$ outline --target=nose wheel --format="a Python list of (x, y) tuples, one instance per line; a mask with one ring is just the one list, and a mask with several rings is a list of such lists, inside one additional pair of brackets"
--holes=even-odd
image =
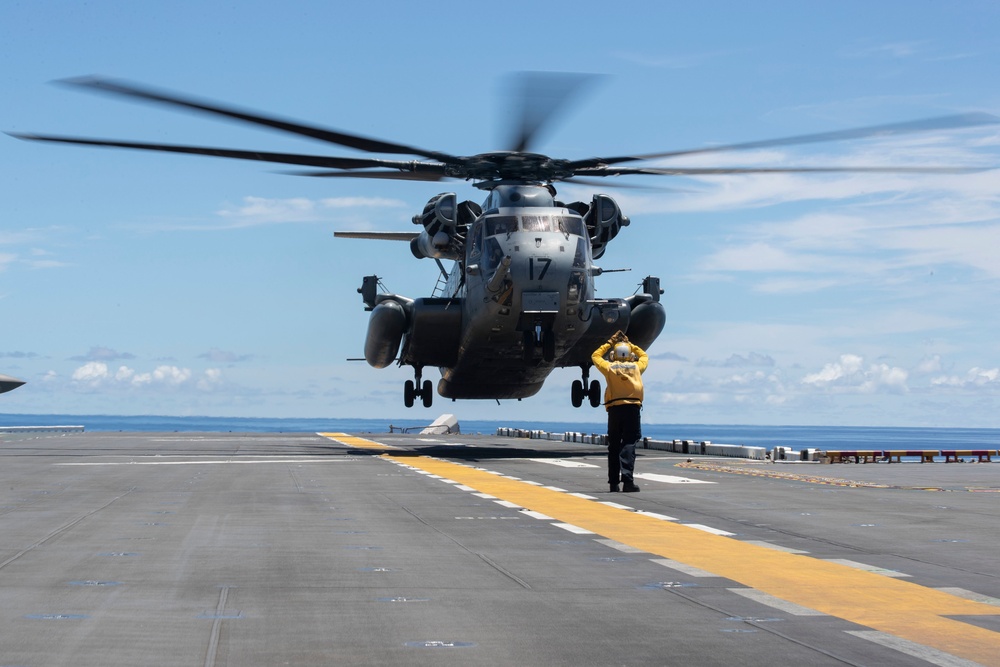
[(582, 380), (576, 380), (572, 383), (571, 394), (572, 405), (578, 408), (583, 405), (584, 398), (588, 399), (592, 407), (599, 407), (601, 403), (601, 388), (600, 383), (596, 380), (588, 382), (588, 374), (586, 369), (584, 369)]
[(534, 360), (536, 351), (540, 346), (543, 361), (547, 362), (551, 362), (555, 360), (555, 332), (550, 329), (543, 329), (539, 326), (532, 330), (526, 330), (524, 333), (524, 359), (529, 362)]
[(421, 383), (421, 369), (415, 370), (415, 379), (406, 381), (404, 385), (404, 403), (405, 407), (409, 408), (413, 407), (417, 398), (421, 399), (423, 407), (428, 408), (432, 406), (433, 398), (433, 387), (431, 381), (425, 380)]

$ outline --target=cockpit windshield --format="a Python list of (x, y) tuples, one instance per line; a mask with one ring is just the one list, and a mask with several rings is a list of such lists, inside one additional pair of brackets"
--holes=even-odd
[(584, 224), (582, 218), (575, 216), (553, 215), (529, 215), (517, 216), (504, 215), (488, 217), (485, 222), (486, 230), (486, 236), (508, 235), (519, 230), (530, 232), (560, 232), (567, 235), (586, 236)]

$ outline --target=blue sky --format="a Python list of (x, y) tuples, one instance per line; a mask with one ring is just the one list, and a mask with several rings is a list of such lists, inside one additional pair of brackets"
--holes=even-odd
[[(52, 85), (51, 80), (90, 74), (113, 76), (344, 130), (458, 155), (504, 148), (504, 76), (529, 69), (606, 74), (536, 148), (565, 159), (682, 149), (977, 111), (1000, 115), (1000, 5), (994, 2), (508, 2), (490, 6), (456, 2), (37, 2), (0, 4), (0, 129), (280, 151), (324, 152), (324, 144)], [(2, 412), (414, 418), (452, 412), (465, 419), (602, 421), (604, 412), (569, 405), (574, 370), (555, 371), (539, 396), (520, 402), (436, 402), (431, 410), (401, 406), (408, 368), (373, 369), (359, 361), (368, 319), (356, 290), (365, 274), (378, 273), (391, 290), (413, 297), (429, 294), (437, 270), (433, 262), (413, 260), (406, 245), (333, 239), (336, 229), (406, 230), (427, 199), (446, 188), (473, 200), (481, 195), (465, 183), (448, 184), (312, 179), (283, 175), (269, 165), (206, 158), (35, 144), (0, 136), (0, 371), (29, 382), (0, 398)], [(1000, 426), (1000, 171), (958, 175), (847, 174), (723, 176), (663, 181), (686, 191), (608, 190), (632, 221), (598, 263), (631, 271), (598, 278), (598, 297), (630, 295), (647, 273), (661, 277), (669, 324), (650, 350), (645, 420), (660, 423)], [(933, 165), (1000, 166), (1000, 125), (967, 130), (690, 157), (685, 166)], [(594, 188), (563, 187), (565, 198), (588, 199)]]

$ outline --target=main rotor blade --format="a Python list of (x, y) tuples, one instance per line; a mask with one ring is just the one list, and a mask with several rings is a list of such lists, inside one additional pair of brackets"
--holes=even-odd
[(339, 238), (345, 238), (375, 240), (408, 241), (419, 237), (419, 232), (391, 232), (369, 231), (339, 231), (334, 233), (334, 237)]
[(337, 169), (359, 169), (380, 167), (415, 170), (415, 164), (431, 170), (438, 168), (443, 170), (444, 164), (386, 160), (374, 158), (359, 158), (251, 151), (206, 147), (82, 138), (50, 135), (9, 133), (13, 137), (25, 140), (132, 149), (163, 152), (201, 155), (237, 159)]
[(597, 75), (576, 73), (542, 72), (522, 72), (513, 77), (509, 85), (511, 99), (519, 105), (519, 109), (512, 109), (512, 117), (519, 118), (521, 126), (512, 128), (513, 132), (509, 145), (512, 152), (527, 152), (542, 129), (551, 122), (584, 87), (598, 79)]
[(954, 174), (974, 173), (991, 170), (991, 167), (921, 167), (798, 167), (776, 168), (763, 167), (737, 168), (689, 168), (685, 167), (671, 168), (635, 168), (619, 167), (584, 169), (577, 170), (575, 174), (587, 176), (655, 175), (679, 176), (692, 175), (714, 175), (768, 173), (921, 173)]
[[(593, 187), (636, 190), (679, 193), (689, 193), (694, 191), (690, 189), (682, 188), (666, 187), (651, 185), (611, 182), (594, 179), (571, 177), (562, 180), (559, 182), (571, 185), (579, 185)], [(616, 174), (607, 174), (611, 176)]]
[(282, 131), (368, 152), (395, 154), (416, 155), (449, 163), (461, 161), (456, 157), (443, 153), (318, 127), (276, 118), (162, 91), (158, 91), (130, 83), (96, 76), (88, 76), (62, 80), (57, 83), (184, 108), (225, 117)]
[(435, 182), (452, 179), (443, 173), (400, 171), (290, 171), (285, 174), (301, 176), (325, 178), (357, 178)]
[(1000, 123), (1000, 117), (985, 113), (966, 113), (905, 122), (879, 125), (837, 131), (800, 135), (782, 138), (683, 150), (613, 157), (584, 159), (570, 162), (569, 168), (578, 169), (634, 161), (709, 153), (736, 151), (768, 147), (849, 140), (880, 136), (892, 136), (937, 130), (955, 129)]

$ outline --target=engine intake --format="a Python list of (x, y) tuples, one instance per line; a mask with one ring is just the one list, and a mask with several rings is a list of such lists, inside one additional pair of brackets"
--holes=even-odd
[(630, 220), (622, 214), (618, 205), (612, 198), (598, 193), (593, 198), (592, 202), (585, 214), (584, 218), (590, 237), (594, 259), (600, 258), (603, 254), (607, 245), (619, 232), (622, 227), (629, 225)]
[(469, 216), (468, 202), (457, 203), (456, 193), (442, 193), (429, 200), (422, 213), (413, 217), (413, 223), (425, 227), (419, 236), (411, 241), (411, 251), (417, 259), (428, 258), (459, 260), (464, 254), (464, 245)]

